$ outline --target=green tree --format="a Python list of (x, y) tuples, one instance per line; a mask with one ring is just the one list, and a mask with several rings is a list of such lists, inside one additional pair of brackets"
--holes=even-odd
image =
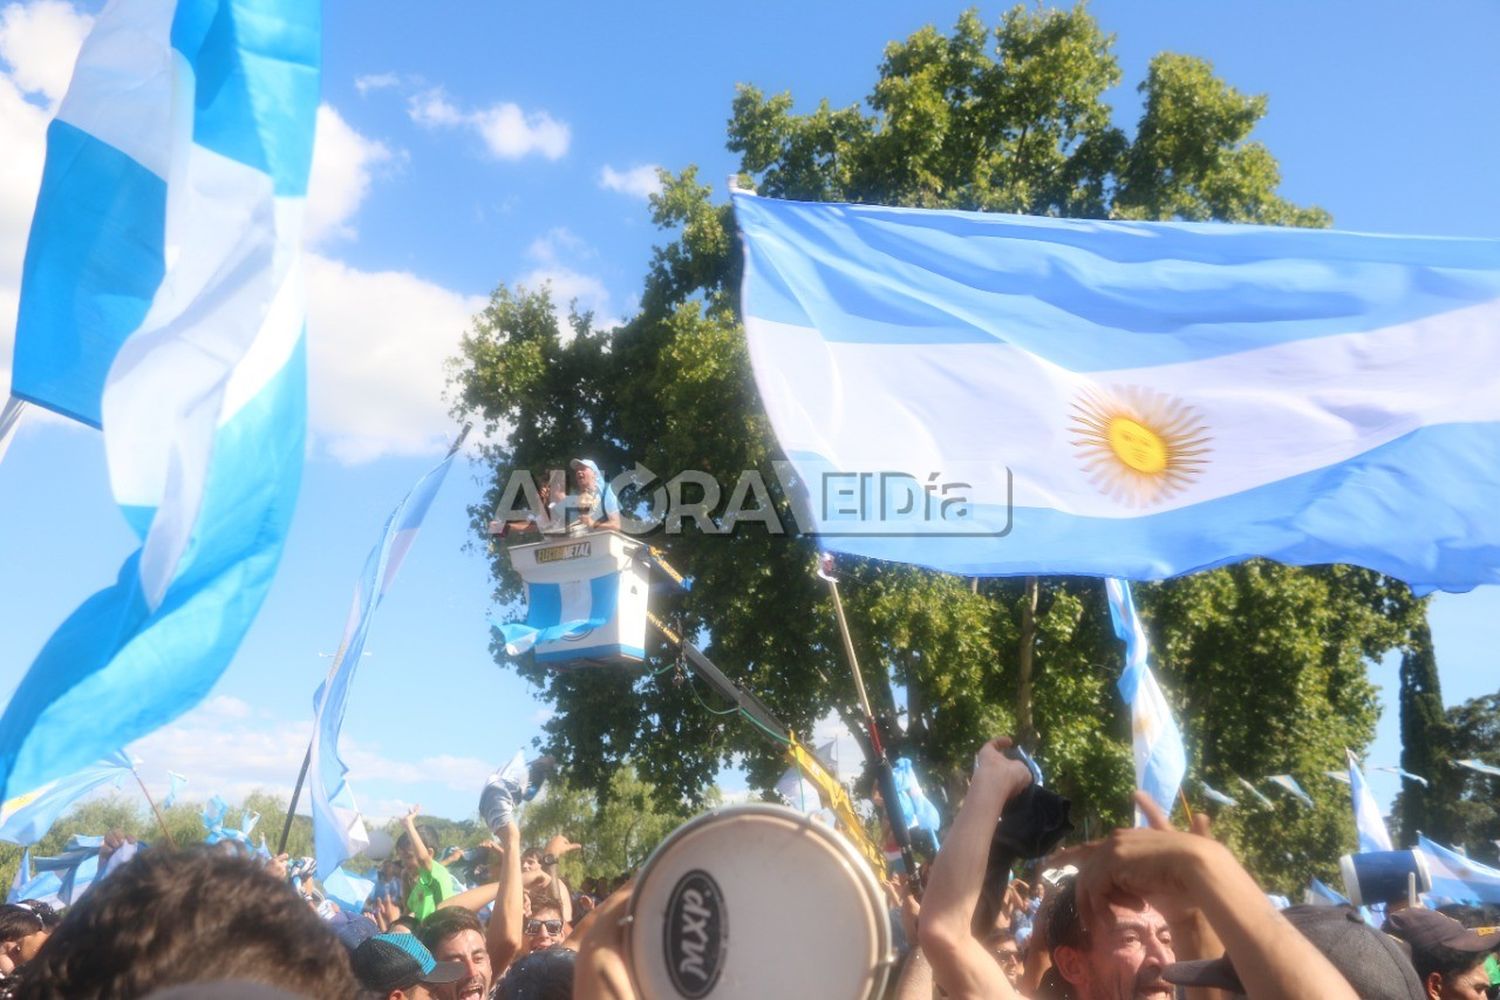
[[(1445, 716), (1438, 671), (1430, 632), (1425, 623), (1414, 631), (1410, 645), (1402, 654), (1399, 695), (1402, 746), (1401, 767), (1416, 775), (1445, 777), (1450, 758), (1447, 753), (1453, 736)], [(1399, 825), (1403, 840), (1414, 842), (1418, 831), (1445, 842), (1451, 839), (1452, 831), (1448, 825), (1440, 779), (1439, 786), (1423, 786), (1404, 781), (1398, 804)]]
[[(742, 86), (734, 100), (727, 135), (745, 178), (766, 196), (1102, 218), (1198, 219), (1325, 226), (1328, 214), (1281, 198), (1276, 160), (1249, 137), (1267, 102), (1223, 83), (1201, 58), (1160, 54), (1140, 85), (1144, 108), (1132, 136), (1116, 126), (1105, 94), (1121, 80), (1112, 40), (1082, 6), (1069, 11), (1015, 8), (990, 29), (971, 11), (947, 35), (929, 27), (887, 47), (867, 103), (797, 114), (793, 98)], [(454, 413), (510, 435), (488, 450), (494, 485), (472, 518), (481, 535), (511, 471), (562, 468), (569, 456), (591, 454), (608, 469), (702, 470), (727, 486), (746, 468), (761, 471), (785, 525), (789, 508), (770, 471), (781, 453), (760, 405), (736, 308), (741, 267), (733, 213), (689, 168), (664, 176), (652, 217), (670, 239), (654, 253), (637, 316), (615, 331), (596, 331), (586, 315), (558, 329), (548, 291), (500, 288), (476, 320), (453, 370)], [(843, 594), (876, 711), (894, 715), (896, 687), (905, 688), (909, 717), (894, 743), (956, 801), (978, 742), (1015, 727), (1023, 637), (1029, 635), (1036, 673), (1020, 701), (1031, 706), (1039, 756), (1089, 832), (1126, 820), (1130, 785), (1128, 715), (1114, 688), (1121, 657), (1098, 581), (1049, 577), (1039, 582), (1034, 616), (1023, 580), (970, 581), (896, 565), (845, 560)], [(1137, 590), (1165, 686), (1185, 730), (1195, 773), (1213, 781), (1333, 768), (1372, 738), (1377, 705), (1364, 662), (1402, 645), (1425, 611), (1404, 585), (1356, 568), (1294, 569), (1254, 562)], [(856, 700), (825, 588), (811, 575), (811, 542), (749, 525), (724, 535), (726, 498), (718, 498), (719, 521), (655, 539), (697, 583), (672, 608), (706, 636), (709, 655), (801, 733), (830, 711), (852, 721)], [(667, 804), (698, 798), (721, 766), (743, 762), (755, 786), (767, 788), (786, 765), (777, 745), (737, 718), (712, 714), (713, 697), (673, 669), (671, 649), (657, 649), (643, 675), (617, 669), (556, 672), (524, 659), (514, 665), (557, 708), (544, 740), (580, 786), (604, 791), (627, 758)], [(1221, 826), (1266, 877), (1292, 886), (1314, 870), (1329, 876), (1333, 857), (1353, 843), (1348, 804), (1330, 792), (1314, 806), (1228, 813)], [(502, 549), (492, 548), (496, 599), (517, 602), (523, 591)]]
[[(1413, 845), (1419, 832), (1442, 844), (1463, 847), (1477, 859), (1493, 864), (1498, 855), (1496, 841), (1500, 836), (1500, 779), (1456, 766), (1456, 760), (1473, 759), (1500, 765), (1500, 692), (1471, 699), (1439, 715), (1437, 725), (1426, 725), (1415, 737), (1424, 741), (1422, 754), (1403, 753), (1402, 768), (1429, 779), (1428, 787), (1404, 780), (1393, 810), (1400, 819), (1402, 843)], [(1414, 721), (1429, 722), (1434, 697), (1441, 712), (1440, 694), (1426, 690), (1412, 695)], [(1407, 738), (1406, 666), (1403, 662), (1403, 739)], [(1419, 677), (1427, 670), (1420, 659), (1411, 667)]]

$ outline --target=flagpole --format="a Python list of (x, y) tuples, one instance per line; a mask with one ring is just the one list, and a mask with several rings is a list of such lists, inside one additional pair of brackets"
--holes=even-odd
[(177, 846), (165, 823), (163, 815), (137, 771), (132, 767), (132, 773), (142, 791), (156, 818), (164, 836), (171, 848), (175, 849)]
[(892, 834), (900, 850), (908, 881), (908, 891), (917, 899), (921, 899), (921, 885), (906, 818), (903, 814), (891, 765), (878, 730), (878, 725), (870, 704), (840, 596), (837, 580), (829, 572), (821, 574), (829, 586), (844, 647), (849, 660), (858, 695), (869, 733), (877, 779)]
[(312, 745), (310, 741), (296, 781), (276, 852), (277, 855), (285, 853), (296, 807), (310, 766)]

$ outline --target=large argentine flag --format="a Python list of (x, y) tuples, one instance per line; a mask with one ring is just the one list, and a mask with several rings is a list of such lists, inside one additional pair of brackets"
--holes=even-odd
[(1414, 238), (1233, 225), (1107, 222), (779, 201), (737, 193), (733, 201), (745, 244), (744, 320), (759, 391), (780, 443), (814, 497), (809, 513), (828, 548), (970, 575), (1064, 573), (1158, 579), (1258, 555), (1296, 564), (1344, 562), (1367, 566), (1423, 586), (1462, 589), (1500, 579), (1500, 242)]
[[(1166, 815), (1171, 815), (1186, 769), (1186, 754), (1180, 731), (1148, 662), (1148, 643), (1127, 582), (1108, 577), (1105, 586), (1115, 632), (1126, 648), (1126, 665), (1117, 684), (1122, 697), (1131, 708), (1132, 726), (1132, 752), (1137, 788), (1146, 792)], [(1137, 825), (1146, 825), (1146, 817), (1137, 809)]]
[(115, 0), (102, 11), (78, 58), (74, 79), (48, 134), (48, 154), (23, 270), (13, 389), (19, 397), (103, 427), (113, 493), (143, 545), (123, 566), (116, 583), (87, 600), (48, 641), (0, 720), (0, 789), (30, 789), (67, 774), (167, 722), (200, 700), (227, 666), (269, 586), (291, 515), (302, 465), (306, 408), (299, 233), (318, 97), (321, 7), (311, 0)]
[(1472, 860), (1419, 835), (1418, 848), (1425, 856), (1432, 879), (1431, 894), (1437, 897), (1467, 902), (1500, 903), (1500, 871)]
[(116, 782), (132, 773), (136, 764), (126, 752), (117, 751), (81, 770), (17, 795), (0, 805), (0, 840), (23, 845), (33, 844), (45, 836), (59, 817), (85, 794), (107, 783)]
[(1366, 783), (1357, 758), (1346, 749), (1348, 768), (1347, 780), (1350, 785), (1359, 853), (1394, 850), (1389, 833), (1377, 803)]
[(314, 726), (309, 752), (310, 792), (318, 873), (321, 878), (331, 877), (344, 860), (360, 852), (370, 843), (364, 822), (346, 779), (348, 769), (338, 754), (337, 744), (352, 684), (376, 610), (390, 587), (469, 429), (466, 425), (442, 461), (424, 475), (390, 515), (377, 545), (371, 550), (357, 584), (341, 642), (324, 684), (319, 686), (313, 698)]

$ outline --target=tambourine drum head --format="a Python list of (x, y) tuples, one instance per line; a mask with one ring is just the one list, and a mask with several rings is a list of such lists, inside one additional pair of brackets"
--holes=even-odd
[(644, 1000), (711, 997), (717, 1000), (748, 998), (815, 998), (819, 1000), (868, 1000), (883, 988), (892, 954), (888, 916), (875, 879), (843, 836), (791, 810), (766, 804), (730, 807), (690, 821), (665, 840), (645, 866), (632, 897), (628, 952), (637, 987)]

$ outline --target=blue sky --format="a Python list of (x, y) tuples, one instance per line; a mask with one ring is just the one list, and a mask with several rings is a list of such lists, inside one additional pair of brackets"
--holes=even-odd
[[(645, 200), (654, 164), (676, 170), (693, 163), (720, 194), (735, 162), (722, 145), (735, 83), (794, 92), (800, 108), (855, 102), (870, 90), (883, 45), (929, 23), (949, 28), (963, 7), (931, 2), (704, 4), (524, 4), (331, 0), (326, 6), (324, 98), (310, 208), (309, 272), (313, 439), (299, 508), (277, 583), (235, 662), (201, 708), (135, 746), (149, 782), (165, 789), (167, 767), (188, 775), (192, 796), (289, 789), (307, 741), (311, 695), (339, 638), (356, 575), (390, 507), (439, 456), (453, 432), (442, 397), (444, 365), (470, 317), (497, 282), (543, 282), (606, 319), (630, 314), (655, 241)], [(1119, 122), (1130, 126), (1140, 110), (1135, 89), (1152, 54), (1166, 49), (1206, 56), (1234, 86), (1270, 95), (1270, 112), (1256, 134), (1282, 162), (1284, 195), (1330, 209), (1340, 229), (1500, 237), (1500, 62), (1492, 57), (1500, 11), (1491, 0), (1414, 7), (1398, 3), (1118, 2), (1091, 6), (1116, 43), (1125, 81), (1114, 97)], [(410, 801), (449, 817), (471, 814), (483, 774), (537, 734), (546, 710), (514, 674), (496, 667), (487, 654), (488, 578), (482, 558), (466, 550), (465, 506), (478, 496), (477, 470), (456, 466), (376, 623), (344, 728), (354, 787), (369, 815), (388, 816)], [(12, 689), (51, 630), (85, 597), (112, 579), (132, 541), (110, 498), (97, 434), (43, 419), (25, 425), (0, 469), (0, 697)], [(20, 261), (40, 170), (44, 123), (62, 92), (93, 3), (0, 3), (0, 360), (0, 389), (7, 385)], [(1432, 614), (1446, 699), (1451, 703), (1494, 689), (1500, 588), (1438, 598)], [(1370, 761), (1395, 763), (1399, 750), (1394, 702), (1389, 702)], [(1395, 663), (1384, 663), (1372, 675), (1393, 697)], [(1394, 795), (1395, 778), (1371, 775), (1378, 795)], [(980, 6), (990, 24), (1004, 7)]]

